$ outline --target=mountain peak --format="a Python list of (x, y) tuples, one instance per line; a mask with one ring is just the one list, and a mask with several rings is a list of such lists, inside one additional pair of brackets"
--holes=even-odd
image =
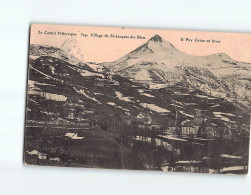
[(157, 33), (156, 35), (152, 37), (149, 41), (160, 42), (164, 41), (163, 40), (162, 37), (160, 37)]

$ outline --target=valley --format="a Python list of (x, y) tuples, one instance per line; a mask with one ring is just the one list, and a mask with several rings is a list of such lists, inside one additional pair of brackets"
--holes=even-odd
[[(83, 61), (84, 57), (80, 50), (74, 47), (74, 53), (70, 49), (75, 41), (67, 41), (62, 48), (56, 48), (49, 46), (31, 45), (30, 50), (28, 81), (25, 141), (25, 163), (47, 165), (146, 170), (174, 171), (230, 174), (245, 174), (248, 170), (248, 155), (250, 131), (250, 87), (249, 78), (251, 65), (233, 61), (225, 54), (219, 54), (196, 57), (185, 54), (178, 50), (170, 43), (156, 35), (140, 47), (114, 62), (95, 63)], [(237, 79), (239, 84), (234, 84)]]

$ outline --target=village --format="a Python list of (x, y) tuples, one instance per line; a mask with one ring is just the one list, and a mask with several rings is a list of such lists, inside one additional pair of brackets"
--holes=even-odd
[[(94, 129), (103, 130), (114, 132), (119, 131), (118, 128), (123, 127), (124, 131), (158, 132), (165, 135), (172, 135), (173, 137), (188, 138), (204, 138), (211, 139), (218, 138), (231, 139), (236, 136), (234, 132), (236, 129), (232, 128), (228, 128), (225, 126), (221, 126), (211, 125), (207, 120), (202, 111), (198, 109), (194, 111), (194, 116), (193, 120), (185, 120), (179, 123), (178, 123), (176, 118), (172, 119), (167, 116), (166, 120), (168, 121), (166, 126), (160, 125), (150, 114), (145, 112), (141, 112), (135, 116), (121, 115), (118, 113), (109, 112), (105, 112), (100, 109), (92, 109), (85, 105), (83, 101), (75, 97), (67, 97), (62, 107), (61, 115), (54, 116), (54, 120), (46, 121), (47, 122), (40, 121), (39, 123), (51, 124), (52, 125), (74, 126), (80, 128)], [(31, 123), (35, 121), (30, 121)]]

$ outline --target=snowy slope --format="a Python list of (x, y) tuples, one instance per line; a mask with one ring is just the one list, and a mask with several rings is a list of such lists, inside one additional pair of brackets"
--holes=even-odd
[[(207, 56), (193, 56), (182, 52), (177, 49), (170, 43), (162, 39), (159, 35), (156, 35), (147, 42), (121, 58), (111, 63), (104, 63), (103, 65), (113, 71), (122, 76), (131, 78), (138, 82), (145, 83), (153, 82), (151, 83), (162, 82), (174, 85), (178, 83), (183, 83), (184, 86), (189, 86), (196, 89), (199, 89), (209, 94), (212, 94), (219, 97), (230, 98), (234, 98), (236, 94), (244, 103), (248, 104), (249, 102), (243, 99), (251, 100), (250, 91), (250, 83), (249, 79), (251, 76), (251, 64), (248, 63), (238, 62), (232, 59), (227, 55), (223, 53), (220, 53)], [(233, 84), (238, 80), (238, 86)], [(245, 95), (242, 98), (243, 90)]]

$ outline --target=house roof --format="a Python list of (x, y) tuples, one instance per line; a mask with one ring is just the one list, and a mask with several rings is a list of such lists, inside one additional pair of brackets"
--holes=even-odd
[(141, 119), (147, 118), (151, 118), (149, 114), (147, 113), (142, 113), (142, 112), (136, 116), (136, 118)]

